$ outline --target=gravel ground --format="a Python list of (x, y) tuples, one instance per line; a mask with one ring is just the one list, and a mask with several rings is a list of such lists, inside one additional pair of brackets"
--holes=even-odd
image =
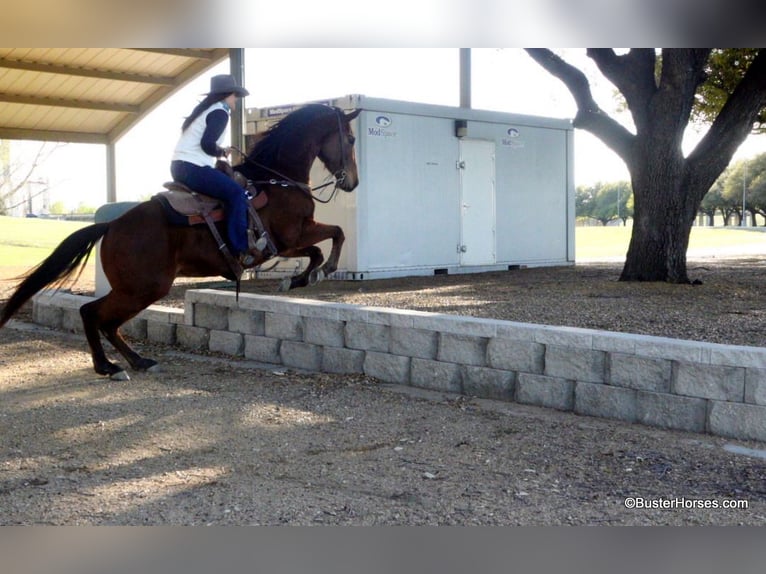
[[(140, 348), (163, 364), (161, 374), (137, 374), (127, 383), (108, 381), (93, 373), (82, 337), (42, 329), (20, 321), (0, 331), (0, 524), (138, 524), (387, 525), (712, 524), (766, 525), (766, 448), (765, 444), (657, 429), (514, 404), (480, 400), (384, 385), (368, 378), (300, 373), (212, 355), (193, 355), (158, 346)], [(766, 343), (762, 283), (765, 261), (756, 259), (694, 262), (689, 268), (703, 286), (680, 286), (618, 283), (619, 266), (609, 264), (560, 269), (529, 269), (476, 276), (445, 276), (356, 283), (327, 282), (290, 295), (371, 305), (379, 305), (762, 346)], [(245, 282), (244, 290), (273, 293), (276, 281)], [(626, 498), (641, 504), (672, 507), (626, 509)], [(164, 304), (178, 304), (178, 286)], [(734, 502), (748, 508), (722, 508)]]

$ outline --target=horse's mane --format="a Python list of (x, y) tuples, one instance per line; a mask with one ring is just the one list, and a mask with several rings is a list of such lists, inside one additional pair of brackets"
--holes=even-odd
[(248, 158), (267, 166), (277, 164), (281, 147), (286, 144), (291, 145), (302, 141), (307, 143), (307, 128), (319, 118), (326, 115), (333, 115), (338, 113), (336, 108), (321, 104), (308, 104), (290, 113), (257, 138), (252, 148), (248, 154)]

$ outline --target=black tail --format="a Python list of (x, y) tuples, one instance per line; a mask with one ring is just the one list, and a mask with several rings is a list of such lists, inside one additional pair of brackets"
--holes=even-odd
[(31, 297), (48, 285), (62, 281), (87, 262), (89, 254), (99, 239), (104, 236), (108, 228), (109, 223), (98, 223), (76, 231), (70, 235), (41, 263), (29, 272), (10, 298), (0, 314), (0, 328), (4, 325)]

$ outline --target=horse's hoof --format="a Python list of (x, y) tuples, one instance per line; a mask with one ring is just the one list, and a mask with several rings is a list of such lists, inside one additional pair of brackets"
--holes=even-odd
[(291, 278), (287, 277), (282, 280), (279, 285), (278, 290), (280, 292), (286, 292), (290, 290), (292, 282)]
[(326, 276), (323, 270), (319, 269), (314, 271), (310, 275), (309, 284), (314, 285), (324, 280)]
[(120, 370), (110, 375), (110, 380), (119, 381), (128, 381), (131, 379), (130, 378), (128, 374), (125, 370)]
[(147, 369), (148, 374), (149, 373), (154, 373), (152, 374), (160, 373), (162, 372), (162, 368), (159, 364), (155, 364)]

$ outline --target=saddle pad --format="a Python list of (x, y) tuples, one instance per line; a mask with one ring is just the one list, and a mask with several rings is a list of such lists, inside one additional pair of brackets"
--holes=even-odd
[(152, 198), (159, 201), (167, 213), (172, 224), (186, 226), (198, 225), (205, 223), (204, 215), (207, 214), (215, 222), (221, 221), (225, 218), (222, 204), (213, 198), (199, 194), (194, 194), (184, 191), (171, 190), (164, 192), (159, 192)]

